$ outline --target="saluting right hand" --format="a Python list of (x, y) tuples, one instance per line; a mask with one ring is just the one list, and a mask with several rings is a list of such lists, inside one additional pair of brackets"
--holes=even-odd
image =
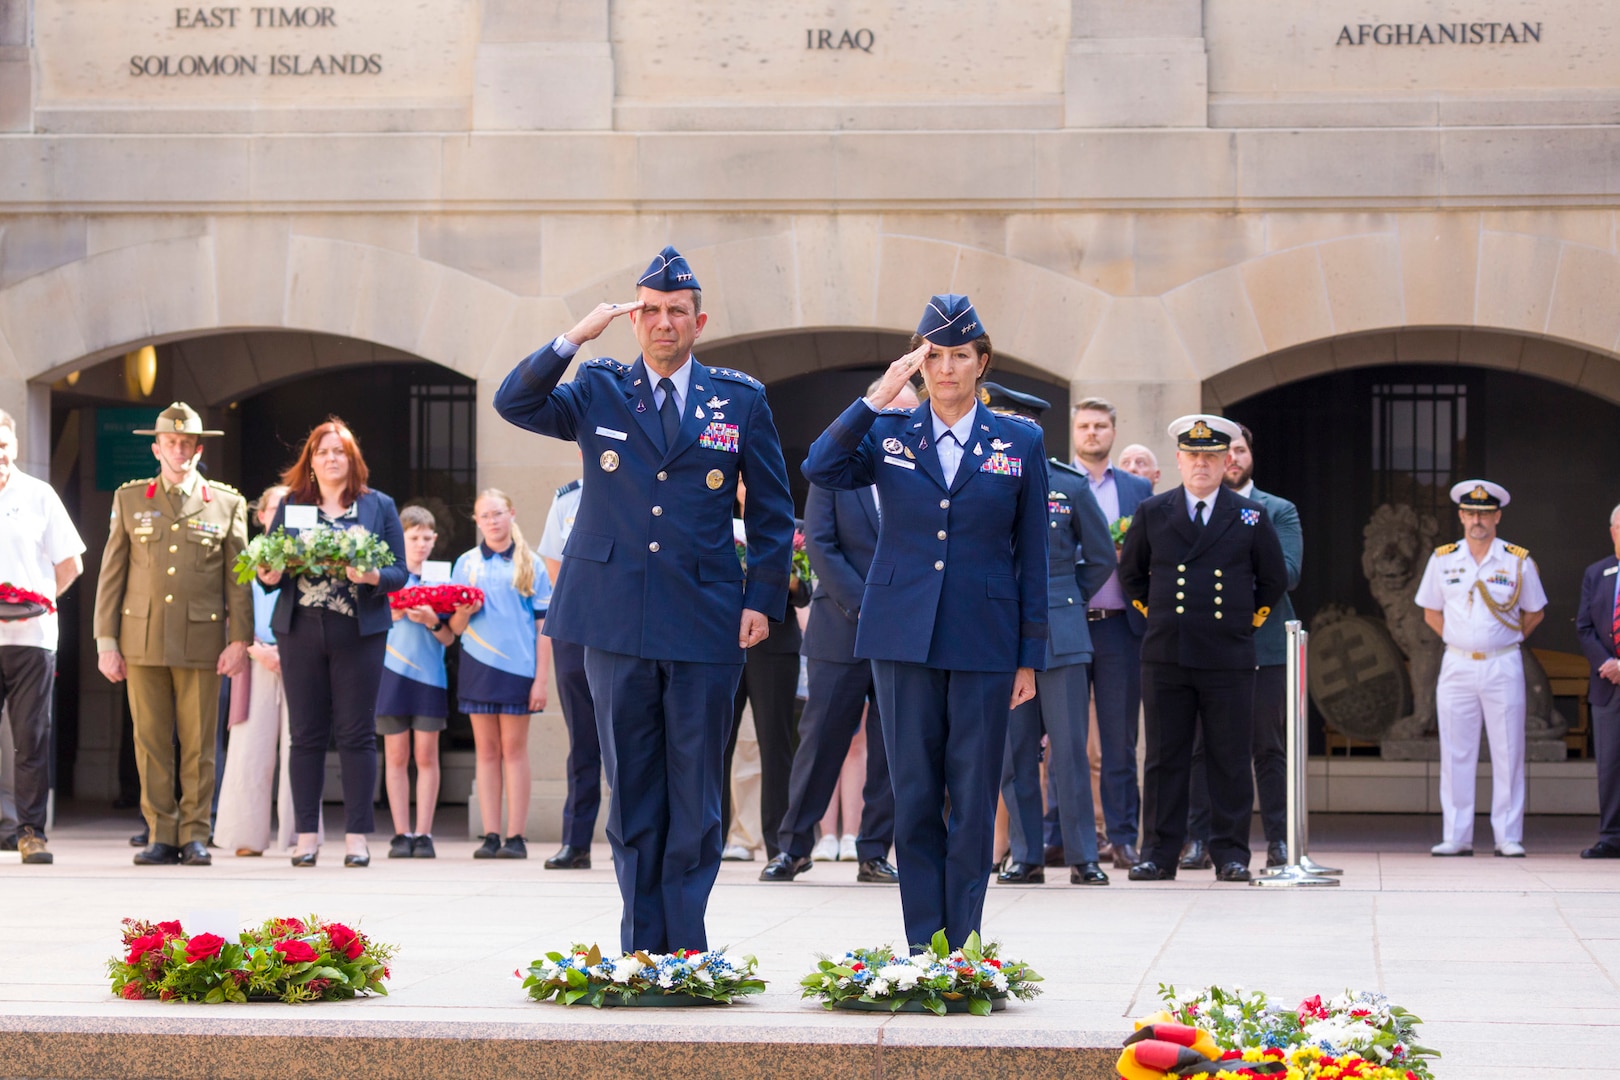
[(875, 390), (866, 397), (867, 403), (877, 410), (883, 410), (896, 398), (925, 360), (932, 344), (925, 339), (918, 348), (906, 354), (892, 363)]
[(564, 335), (574, 345), (579, 346), (598, 337), (614, 319), (643, 307), (642, 301), (633, 301), (628, 303), (600, 304)]

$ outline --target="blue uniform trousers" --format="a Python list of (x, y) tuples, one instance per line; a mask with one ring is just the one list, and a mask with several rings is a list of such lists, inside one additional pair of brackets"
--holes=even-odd
[(857, 840), (857, 855), (861, 861), (887, 857), (894, 838), (894, 795), (879, 710), (876, 702), (871, 662), (859, 661), (853, 663), (808, 659), (808, 695), (799, 726), (799, 746), (793, 759), (787, 808), (777, 838), (778, 849), (795, 858), (809, 857), (815, 840), (814, 829), (826, 811), (854, 736), (861, 723), (863, 706), (871, 699), (867, 730), (867, 771), (863, 793), (864, 803)]
[(552, 648), (557, 689), (569, 738), (566, 797), (563, 809), (562, 843), (578, 848), (590, 849), (600, 805), (602, 760), (595, 710), (585, 669), (585, 648), (575, 643), (552, 639)]
[(1036, 673), (1037, 697), (1019, 706), (1010, 715), (1000, 789), (1008, 807), (1012, 861), (1038, 866), (1044, 862), (1043, 803), (1039, 769), (1040, 741), (1043, 731), (1048, 737), (1047, 767), (1050, 787), (1055, 791), (1054, 807), (1058, 810), (1066, 865), (1074, 866), (1098, 860), (1087, 753), (1089, 686), (1087, 664), (1075, 664)]
[(612, 790), (607, 828), (623, 903), (621, 949), (665, 953), (678, 949), (707, 949), (705, 910), (720, 865), (722, 760), (732, 721), (732, 705), (743, 665), (653, 660), (586, 647), (585, 664), (595, 706), (606, 777)]
[(1117, 847), (1137, 844), (1141, 805), (1137, 776), (1137, 736), (1142, 696), (1141, 683), (1141, 639), (1131, 632), (1126, 615), (1120, 615), (1089, 623), (1094, 652), (1091, 677), (1097, 707), (1101, 763), (1100, 786), (1107, 839)]
[[(925, 945), (941, 928), (954, 949), (980, 928), (988, 879), (992, 871), (995, 815), (1014, 673), (956, 671), (897, 661), (872, 661), (878, 702), (895, 795), (895, 854), (907, 941), (914, 946)], [(948, 821), (944, 810), (947, 796), (950, 802)]]

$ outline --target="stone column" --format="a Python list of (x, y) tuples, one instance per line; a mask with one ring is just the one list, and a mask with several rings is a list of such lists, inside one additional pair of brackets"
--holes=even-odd
[(1201, 0), (1073, 0), (1066, 75), (1066, 127), (1076, 128), (1207, 127), (1208, 110), (1208, 67), (1203, 34)]
[(29, 0), (0, 0), (0, 132), (26, 132), (32, 130), (32, 68), (30, 20), (31, 5)]
[(614, 84), (607, 0), (556, 0), (542, 5), (531, 0), (485, 0), (482, 33), (476, 55), (473, 124), (476, 131), (611, 130)]

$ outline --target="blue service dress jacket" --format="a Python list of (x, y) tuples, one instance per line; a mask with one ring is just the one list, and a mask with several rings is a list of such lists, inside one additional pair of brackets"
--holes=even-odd
[(881, 516), (870, 488), (835, 492), (812, 484), (807, 493), (804, 518), (806, 550), (816, 579), (802, 651), (808, 659), (848, 664), (856, 661), (855, 640), (867, 573), (876, 551)]
[(1044, 670), (1046, 663), (1048, 588), (1047, 466), (1040, 426), (1021, 418), (996, 414), (976, 403), (972, 445), (966, 448), (953, 481), (947, 485), (933, 440), (933, 414), (927, 402), (913, 410), (875, 410), (858, 398), (813, 443), (802, 469), (809, 482), (836, 491), (878, 486), (883, 522), (865, 582), (856, 639), (856, 655), (862, 659), (895, 661), (957, 671), (1010, 672), (1022, 667)]
[(1114, 547), (1104, 514), (1093, 495), (1085, 475), (1054, 458), (1049, 464), (1049, 489), (1047, 497), (1047, 514), (1049, 521), (1049, 571), (1048, 604), (1049, 635), (1046, 662), (1047, 669), (1092, 661), (1093, 652), (1088, 620), (1088, 601), (1106, 582), (1117, 566)]
[(1253, 632), (1284, 594), (1288, 574), (1277, 534), (1261, 504), (1219, 487), (1206, 525), (1200, 530), (1190, 518), (1182, 486), (1141, 502), (1126, 538), (1120, 560), (1120, 581), (1129, 599), (1146, 615), (1147, 629), (1142, 648), (1142, 662), (1168, 664), (1195, 669), (1253, 669), (1257, 665)]
[[(781, 623), (786, 609), (793, 536), (793, 506), (780, 444), (762, 384), (741, 372), (703, 366), (696, 358), (675, 444), (666, 448), (653, 393), (655, 382), (640, 356), (632, 365), (605, 358), (582, 361), (572, 381), (558, 385), (569, 363), (549, 343), (519, 364), (505, 379), (493, 400), (498, 414), (517, 427), (579, 444), (588, 476), (547, 615), (545, 634), (587, 647), (653, 660), (741, 664), (745, 656), (737, 641), (742, 610), (747, 607)], [(744, 518), (747, 537), (747, 576), (736, 554), (731, 515), (739, 475), (748, 487)]]
[[(394, 555), (394, 564), (379, 569), (379, 582), (375, 585), (359, 584), (355, 586), (355, 612), (361, 637), (386, 632), (394, 625), (387, 595), (405, 587), (409, 575), (403, 543), (403, 532), (395, 504), (391, 497), (379, 491), (367, 489), (360, 492), (355, 502), (357, 523), (382, 540)], [(277, 592), (270, 627), (279, 635), (290, 633), (298, 592), (291, 576), (284, 576), (276, 586), (261, 586), (268, 592)], [(271, 532), (283, 527), (288, 501), (284, 499), (267, 531)]]
[(1584, 573), (1579, 607), (1576, 618), (1577, 637), (1592, 670), (1589, 687), (1589, 702), (1598, 707), (1608, 707), (1620, 692), (1620, 688), (1597, 674), (1599, 668), (1610, 659), (1617, 657), (1614, 623), (1617, 584), (1620, 580), (1620, 574), (1616, 568), (1620, 563), (1613, 555), (1588, 566)]

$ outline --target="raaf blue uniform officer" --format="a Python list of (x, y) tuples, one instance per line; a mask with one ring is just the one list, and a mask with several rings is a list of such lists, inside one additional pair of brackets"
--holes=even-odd
[[(1044, 881), (1043, 802), (1040, 775), (1040, 742), (1044, 731), (1048, 739), (1046, 759), (1061, 830), (1065, 860), (1073, 885), (1108, 885), (1109, 879), (1100, 867), (1086, 745), (1089, 725), (1089, 667), (1093, 654), (1087, 614), (1089, 600), (1109, 578), (1118, 564), (1108, 526), (1085, 475), (1070, 465), (1050, 459), (1046, 507), (1049, 529), (1048, 637), (1045, 670), (1036, 676), (1037, 696), (1011, 712), (1000, 788), (1009, 812), (1010, 856), (997, 881), (1002, 884), (1036, 884)], [(1017, 413), (1038, 421), (1051, 405), (1043, 399), (986, 382), (981, 388), (981, 399), (992, 411)]]
[[(720, 864), (722, 760), (745, 649), (765, 639), (769, 621), (782, 621), (787, 600), (793, 529), (792, 504), (779, 440), (761, 383), (741, 373), (700, 365), (689, 351), (705, 324), (699, 283), (680, 253), (666, 246), (639, 280), (635, 303), (599, 306), (574, 328), (518, 364), (495, 395), (496, 410), (518, 427), (578, 443), (589, 474), (548, 613), (546, 635), (582, 645), (612, 797), (607, 827), (623, 901), (622, 948), (652, 952), (707, 948), (705, 909)], [(633, 365), (601, 358), (583, 363), (571, 383), (557, 385), (575, 350), (628, 312), (643, 352)], [(735, 552), (731, 513), (739, 474), (746, 486), (747, 579)]]
[[(856, 638), (856, 656), (871, 660), (895, 795), (895, 849), (907, 941), (918, 946), (942, 929), (953, 947), (979, 929), (992, 860), (995, 809), (1009, 710), (1035, 694), (1035, 671), (1045, 666), (1047, 602), (1047, 471), (1040, 427), (1025, 419), (991, 413), (975, 396), (993, 356), (988, 336), (965, 295), (933, 296), (908, 354), (892, 364), (873, 394), (852, 404), (812, 445), (802, 471), (810, 482), (837, 491), (876, 485), (883, 511), (877, 548), (867, 574)], [(913, 411), (883, 410), (920, 367), (931, 396)]]

